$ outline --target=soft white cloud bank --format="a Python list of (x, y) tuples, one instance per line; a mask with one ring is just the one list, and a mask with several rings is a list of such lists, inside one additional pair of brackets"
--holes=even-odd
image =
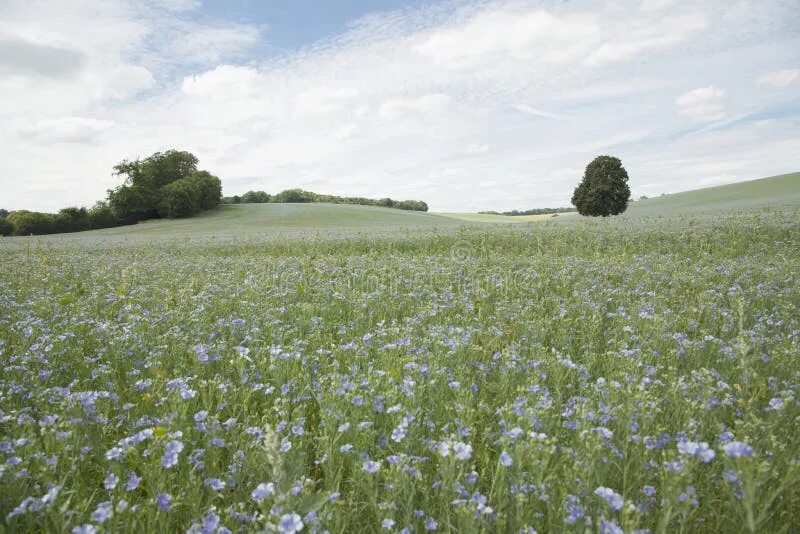
[(676, 108), (679, 113), (694, 121), (704, 122), (720, 120), (726, 117), (725, 106), (725, 92), (710, 86), (709, 87), (699, 88), (688, 92), (680, 96), (676, 100)]
[(433, 4), (361, 19), (344, 34), (280, 56), (262, 57), (252, 52), (270, 36), (264, 27), (190, 17), (199, 4), (189, 0), (173, 0), (170, 4), (91, 0), (72, 5), (14, 0), (0, 4), (0, 156), (0, 207), (54, 210), (67, 204), (90, 204), (118, 181), (109, 174), (113, 163), (173, 147), (194, 151), (204, 167), (221, 176), (227, 195), (254, 188), (273, 191), (297, 186), (335, 194), (424, 199), (436, 210), (519, 209), (567, 204), (584, 166), (599, 153), (621, 156), (631, 176), (634, 194), (655, 194), (797, 170), (800, 148), (799, 105), (792, 87), (797, 85), (798, 16), (785, 1), (673, 3), (667, 0), (551, 3), (520, 0)]
[(773, 87), (786, 87), (800, 84), (800, 69), (783, 69), (762, 75), (759, 79), (759, 83), (764, 86)]

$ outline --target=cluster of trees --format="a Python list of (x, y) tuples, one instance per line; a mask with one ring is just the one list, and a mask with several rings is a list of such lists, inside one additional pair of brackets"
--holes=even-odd
[(415, 211), (429, 211), (426, 202), (415, 200), (396, 201), (390, 198), (376, 199), (357, 197), (344, 197), (320, 194), (299, 189), (288, 189), (274, 195), (269, 194), (263, 191), (249, 191), (241, 196), (223, 197), (222, 202), (229, 204), (258, 203), (318, 203), (353, 204), (384, 207)]
[(109, 204), (116, 217), (127, 224), (154, 218), (167, 218), (188, 217), (217, 206), (221, 199), (221, 183), (218, 178), (197, 168), (198, 159), (190, 152), (170, 150), (164, 153), (156, 153), (143, 160), (129, 161), (125, 160), (114, 167), (115, 174), (126, 177), (124, 183), (115, 189), (109, 191)]
[(114, 167), (115, 174), (126, 177), (124, 183), (115, 189), (108, 191), (108, 200), (98, 202), (91, 209), (72, 207), (62, 209), (57, 213), (45, 213), (22, 210), (9, 212), (0, 209), (0, 235), (36, 235), (71, 232), (112, 227), (154, 218), (168, 218), (189, 217), (202, 211), (215, 208), (221, 202), (221, 182), (216, 176), (197, 168), (198, 159), (189, 152), (171, 150), (156, 153), (142, 160), (131, 161), (125, 160)]
[(107, 203), (99, 202), (91, 209), (72, 207), (62, 209), (57, 213), (46, 213), (23, 210), (13, 211), (0, 219), (0, 235), (39, 235), (57, 233), (73, 232), (111, 227), (118, 225)]

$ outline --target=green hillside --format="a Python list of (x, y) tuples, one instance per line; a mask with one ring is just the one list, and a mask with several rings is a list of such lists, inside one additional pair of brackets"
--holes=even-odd
[(709, 213), (738, 210), (800, 205), (800, 172), (725, 185), (700, 189), (657, 197), (634, 202), (629, 207), (624, 216), (630, 217)]
[(51, 236), (41, 236), (40, 239), (54, 238), (63, 239), (102, 239), (115, 238), (157, 239), (163, 237), (199, 237), (203, 236), (238, 237), (261, 235), (289, 235), (313, 232), (337, 233), (372, 232), (370, 233), (395, 232), (402, 229), (426, 229), (464, 224), (449, 218), (427, 213), (367, 206), (314, 203), (291, 204), (287, 203), (223, 205), (215, 210), (187, 219), (165, 219), (144, 221), (137, 224), (101, 230)]

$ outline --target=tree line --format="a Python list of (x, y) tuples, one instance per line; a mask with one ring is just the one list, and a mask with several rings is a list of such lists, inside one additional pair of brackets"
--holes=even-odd
[(113, 167), (114, 174), (125, 178), (121, 185), (108, 191), (107, 200), (97, 202), (92, 208), (76, 207), (63, 208), (56, 213), (47, 213), (24, 210), (12, 211), (0, 210), (0, 235), (37, 235), (72, 232), (113, 227), (156, 218), (176, 218), (189, 217), (203, 211), (215, 208), (221, 201), (221, 183), (218, 177), (197, 168), (198, 160), (191, 152), (170, 150), (165, 152), (157, 152), (146, 158), (133, 161), (125, 160)]
[(425, 202), (417, 200), (406, 200), (400, 201), (389, 198), (373, 199), (358, 197), (343, 197), (331, 195), (320, 194), (300, 189), (288, 189), (272, 195), (262, 191), (249, 191), (241, 195), (222, 197), (222, 203), (227, 204), (272, 203), (317, 203), (352, 204), (383, 207), (424, 212), (428, 211), (428, 207)]

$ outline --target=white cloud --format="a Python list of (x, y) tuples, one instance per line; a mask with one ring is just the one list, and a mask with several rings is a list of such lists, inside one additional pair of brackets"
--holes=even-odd
[(758, 83), (763, 86), (772, 87), (786, 87), (796, 85), (800, 82), (800, 69), (783, 69), (765, 74), (759, 77)]
[(420, 53), (433, 59), (437, 64), (450, 69), (468, 69), (484, 63), (502, 61), (506, 59), (523, 60), (535, 58), (541, 61), (558, 63), (574, 60), (586, 53), (599, 37), (600, 29), (592, 18), (580, 15), (568, 16), (558, 16), (541, 9), (530, 10), (509, 8), (482, 11), (455, 25), (430, 32), (416, 47)]
[(321, 87), (305, 91), (295, 96), (295, 103), (298, 113), (311, 115), (318, 114), (324, 114), (339, 111), (355, 98), (359, 93), (358, 89), (346, 88)]
[[(306, 186), (324, 193), (422, 199), (438, 210), (501, 210), (566, 205), (586, 163), (601, 152), (620, 156), (628, 169), (634, 191), (649, 194), (690, 188), (697, 184), (750, 178), (795, 169), (800, 112), (789, 91), (764, 91), (763, 86), (792, 82), (794, 75), (778, 74), (794, 44), (789, 6), (779, 0), (685, 3), (666, 0), (550, 3), (533, 0), (492, 0), (433, 3), (364, 18), (339, 35), (294, 51), (277, 52), (262, 44), (270, 37), (264, 26), (211, 20), (194, 0), (140, 3), (127, 0), (83, 0), (79, 4), (0, 1), (0, 188), (6, 208), (56, 209), (66, 204), (92, 204), (117, 182), (109, 173), (115, 162), (174, 147), (195, 151), (203, 166), (222, 177), (225, 194)], [(762, 110), (770, 116), (769, 126), (755, 119)], [(686, 117), (698, 123), (687, 133)]]
[(442, 111), (446, 109), (451, 100), (449, 96), (445, 94), (437, 93), (439, 94), (429, 94), (416, 97), (391, 99), (381, 104), (378, 110), (379, 116), (388, 120), (399, 118), (409, 114), (427, 114)]
[(556, 119), (560, 116), (539, 109), (534, 107), (522, 104), (512, 106), (516, 109), (525, 113), (536, 116), (547, 118)]
[(678, 97), (675, 102), (677, 112), (682, 115), (694, 121), (703, 122), (713, 121), (722, 119), (726, 117), (725, 104), (725, 91), (709, 86), (690, 91)]
[(33, 124), (20, 129), (20, 134), (33, 139), (38, 142), (48, 143), (61, 142), (72, 142), (77, 143), (93, 141), (113, 126), (113, 122), (81, 117), (61, 117), (57, 118), (40, 120)]

